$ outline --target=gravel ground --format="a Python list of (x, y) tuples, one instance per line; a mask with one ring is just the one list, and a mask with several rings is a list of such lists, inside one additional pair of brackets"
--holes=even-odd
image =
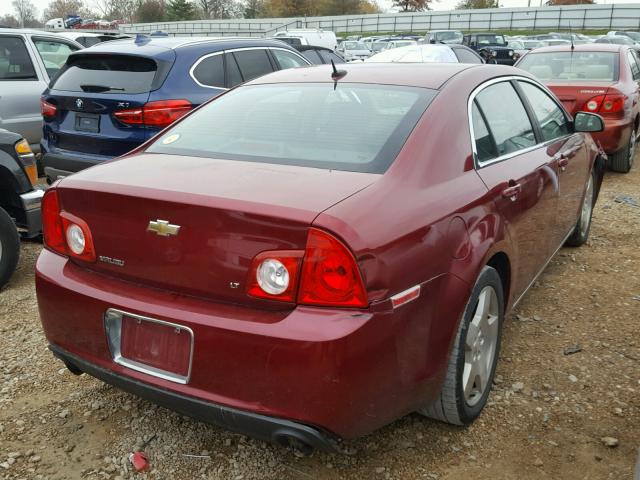
[[(74, 377), (48, 352), (38, 317), (32, 269), (42, 245), (24, 242), (20, 265), (10, 284), (0, 294), (0, 479), (119, 479), (130, 478), (167, 479), (384, 479), (630, 479), (640, 443), (640, 338), (638, 331), (640, 312), (640, 164), (629, 175), (607, 174), (597, 207), (589, 243), (578, 249), (562, 249), (505, 325), (503, 345), (495, 386), (486, 410), (476, 423), (467, 429), (448, 426), (412, 414), (383, 429), (347, 445), (350, 455), (315, 454), (306, 457), (187, 419), (85, 376)], [(127, 454), (143, 446), (152, 467), (146, 474), (133, 474)]]

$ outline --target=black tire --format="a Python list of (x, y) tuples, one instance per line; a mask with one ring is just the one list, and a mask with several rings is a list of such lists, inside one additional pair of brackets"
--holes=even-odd
[[(574, 230), (570, 237), (565, 242), (567, 246), (578, 247), (584, 244), (588, 239), (591, 225), (593, 210), (596, 199), (596, 183), (597, 181), (595, 171), (592, 171), (590, 179), (591, 183), (591, 189), (587, 183), (580, 213)], [(588, 214), (582, 214), (590, 203)]]
[[(504, 296), (502, 283), (499, 275), (493, 267), (485, 266), (481, 272), (472, 291), (462, 319), (459, 324), (458, 329), (450, 355), (445, 379), (439, 396), (435, 402), (426, 408), (419, 410), (419, 413), (431, 418), (455, 425), (467, 425), (471, 423), (479, 416), (487, 401), (491, 388), (500, 351), (500, 343), (504, 313)], [(475, 401), (471, 406), (465, 397), (463, 383), (467, 337), (470, 324), (476, 311), (480, 295), (488, 286), (495, 291), (497, 306), (497, 336), (493, 356), (483, 390), (478, 394)]]
[(20, 248), (20, 239), (14, 222), (4, 209), (0, 208), (0, 288), (4, 287), (13, 273), (18, 263)]
[(636, 138), (637, 133), (634, 127), (631, 133), (628, 144), (621, 150), (609, 155), (609, 163), (611, 170), (621, 173), (627, 173), (630, 171), (633, 164), (635, 154)]

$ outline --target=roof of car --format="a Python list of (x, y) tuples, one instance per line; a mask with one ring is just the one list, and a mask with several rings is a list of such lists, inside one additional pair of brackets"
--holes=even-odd
[[(402, 63), (349, 63), (340, 65), (340, 69), (348, 73), (337, 82), (372, 84), (380, 84), (410, 86), (434, 89), (438, 89), (451, 78), (459, 73), (472, 68), (477, 68), (482, 65), (450, 63), (432, 64)], [(318, 83), (332, 81), (332, 65), (320, 65), (311, 67), (286, 69), (259, 78), (248, 83), (249, 85), (287, 83)]]
[(0, 28), (0, 34), (20, 34), (43, 35), (51, 35), (56, 36), (61, 32), (41, 30), (24, 28)]
[[(575, 45), (573, 51), (580, 52), (619, 52), (625, 45), (599, 43), (591, 43), (587, 44), (583, 44)], [(563, 45), (549, 46), (537, 48), (531, 53), (557, 52), (571, 51), (571, 44), (561, 44)]]
[(283, 42), (276, 40), (249, 38), (223, 37), (161, 37), (145, 36), (143, 40), (136, 43), (136, 38), (119, 39), (95, 45), (91, 47), (91, 53), (141, 53), (147, 55), (152, 55), (157, 51), (176, 50), (184, 47), (198, 45), (220, 45), (221, 49), (238, 48), (249, 46), (283, 47)]

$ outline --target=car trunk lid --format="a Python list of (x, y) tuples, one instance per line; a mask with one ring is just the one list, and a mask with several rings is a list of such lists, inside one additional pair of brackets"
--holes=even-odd
[(573, 83), (569, 85), (565, 83), (546, 83), (547, 87), (555, 94), (562, 103), (567, 111), (573, 115), (579, 111), (583, 110), (584, 105), (592, 98), (601, 95), (605, 95), (609, 89), (615, 82), (599, 81), (590, 81), (588, 82), (581, 82), (577, 85)]
[[(62, 208), (86, 221), (91, 231), (98, 260), (88, 268), (135, 282), (186, 294), (239, 303), (258, 302), (245, 295), (245, 286), (252, 259), (260, 252), (270, 250), (305, 249), (308, 228), (319, 213), (374, 182), (380, 175), (300, 167), (168, 155), (142, 154), (81, 172), (62, 181), (59, 187)], [(175, 234), (162, 235), (149, 230), (149, 223), (165, 221), (180, 228)]]

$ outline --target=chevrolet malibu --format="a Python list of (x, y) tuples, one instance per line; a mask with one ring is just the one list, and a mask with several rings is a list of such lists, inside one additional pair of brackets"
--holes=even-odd
[(41, 319), (51, 351), (74, 373), (86, 373), (178, 412), (274, 443), (329, 450), (339, 448), (339, 441), (364, 435), (414, 410), (451, 424), (466, 425), (478, 417), (486, 404), (496, 367), (503, 321), (562, 244), (580, 245), (588, 239), (592, 211), (602, 176), (602, 156), (587, 132), (601, 130), (602, 118), (582, 111), (572, 118), (550, 92), (531, 76), (512, 67), (452, 64), (359, 64), (288, 70), (268, 75), (230, 91), (194, 111), (127, 156), (60, 180), (47, 191), (42, 203), (45, 247), (37, 263), (37, 292)]

